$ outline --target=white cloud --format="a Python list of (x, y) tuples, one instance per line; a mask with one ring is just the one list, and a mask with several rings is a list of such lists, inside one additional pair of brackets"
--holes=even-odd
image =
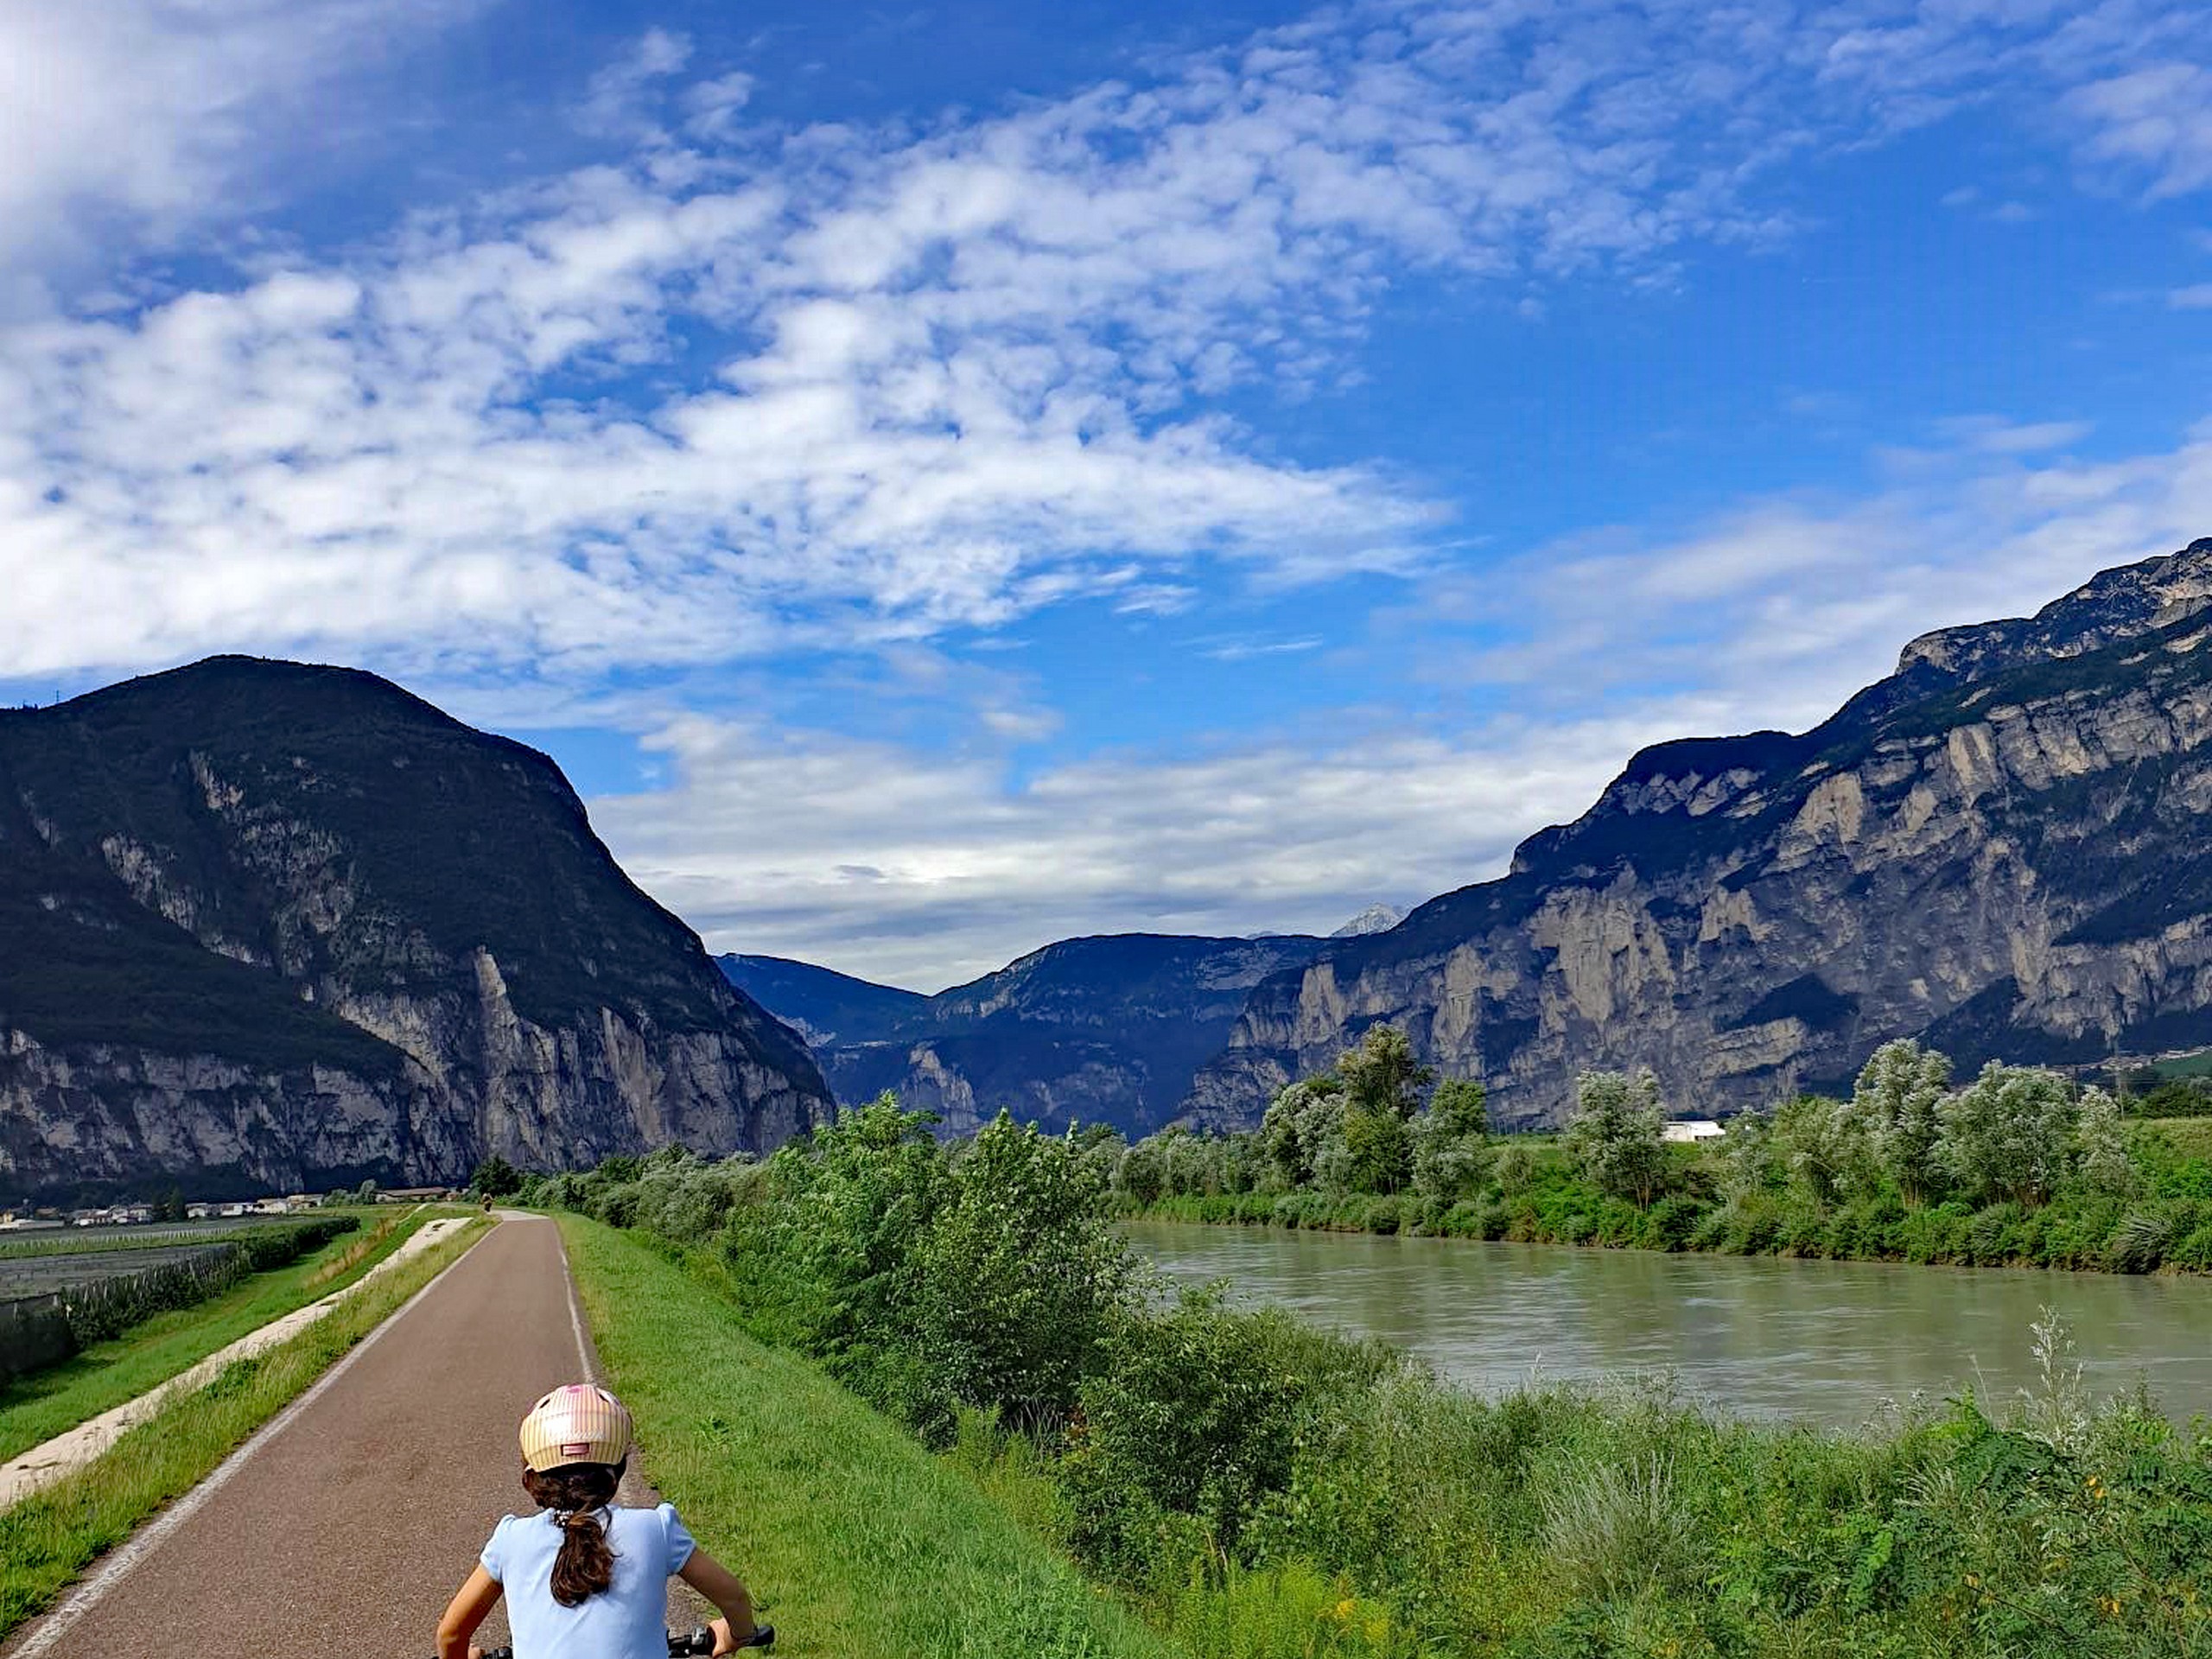
[[(2027, 468), (1962, 438), (1944, 470), (1854, 501), (1758, 503), (1682, 539), (1649, 544), (1617, 535), (1556, 547), (1464, 588), (1428, 588), (1419, 608), (1377, 619), (1376, 652), (1418, 660), (1455, 692), (1504, 688), (1503, 713), (1275, 733), (1201, 753), (1094, 759), (1015, 780), (995, 746), (965, 753), (686, 715), (664, 721), (650, 742), (673, 777), (667, 791), (594, 801), (593, 818), (635, 879), (704, 932), (713, 948), (798, 956), (861, 976), (932, 990), (992, 969), (1052, 938), (1101, 931), (1325, 931), (1377, 899), (1408, 905), (1503, 871), (1509, 849), (1537, 827), (1579, 817), (1638, 747), (1674, 737), (1814, 725), (1893, 666), (1905, 641), (1933, 628), (2031, 613), (2106, 567), (2171, 550), (2212, 530), (2212, 423), (2174, 451), (2100, 464), (2053, 460)], [(1519, 645), (1470, 652), (1471, 625), (1526, 628)]]
[(819, 732), (766, 731), (690, 715), (650, 740), (670, 760), (676, 781), (666, 792), (594, 800), (593, 819), (633, 878), (701, 931), (711, 949), (794, 955), (866, 977), (932, 990), (991, 969), (1053, 938), (1096, 931), (1148, 931), (1219, 934), (1329, 930), (1377, 899), (1410, 902), (1494, 871), (1528, 827), (1581, 810), (1591, 786), (1632, 746), (1664, 734), (1678, 711), (1654, 707), (1636, 719), (1459, 743), (1407, 734), (1324, 747), (1287, 739), (1216, 754), (1157, 760), (1106, 760), (1060, 767), (1014, 785), (989, 754), (961, 759)]
[(2212, 308), (2212, 282), (2185, 286), (2171, 290), (2166, 297), (2170, 308), (2178, 309), (2201, 309)]
[(2153, 199), (2187, 194), (2212, 186), (2212, 73), (2191, 61), (2165, 61), (2139, 67), (2082, 86), (2069, 95), (2068, 106), (2092, 128), (2086, 150), (2095, 160), (2121, 162), (2147, 175)]
[[(1269, 379), (1294, 392), (1342, 368), (1373, 297), (1401, 270), (1446, 266), (1478, 282), (1605, 266), (1639, 280), (1697, 238), (1759, 241), (1782, 225), (1751, 194), (1763, 170), (1810, 143), (1855, 143), (1991, 89), (1980, 79), (2059, 38), (2044, 13), (1934, 8), (1904, 32), (1863, 19), (1586, 3), (1529, 17), (1501, 1), (1333, 11), (1227, 52), (919, 137), (840, 127), (762, 135), (740, 130), (742, 74), (683, 85), (689, 41), (655, 29), (592, 84), (587, 111), (638, 145), (632, 165), (588, 169), (406, 228), (379, 250), (111, 319), (16, 327), (0, 341), (0, 564), (13, 579), (0, 645), (20, 673), (159, 663), (219, 646), (376, 656), (397, 666), (505, 663), (570, 679), (613, 663), (708, 664), (793, 645), (875, 642), (996, 625), (1077, 594), (1109, 594), (1131, 609), (1173, 607), (1199, 561), (1231, 563), (1263, 584), (1421, 568), (1446, 509), (1378, 467), (1291, 466), (1207, 409), (1224, 391)], [(295, 12), (226, 0), (215, 10), (272, 54)], [(193, 146), (170, 136), (177, 179), (139, 193), (148, 210), (205, 188)], [(334, 40), (362, 14), (327, 0), (295, 10)], [(2068, 61), (2076, 80), (2122, 60), (2092, 41)], [(653, 105), (728, 146), (678, 144)]]
[(423, 35), (475, 9), (478, 0), (21, 0), (0, 9), (0, 219), (7, 226), (6, 268), (0, 271), (0, 312), (21, 313), (45, 297), (44, 281), (57, 273), (96, 271), (103, 242), (119, 227), (140, 245), (162, 244), (191, 228), (244, 216), (287, 161), (296, 165), (310, 128), (321, 143), (361, 121), (340, 94)]
[[(1444, 594), (1396, 626), (1411, 637), (1437, 616), (1478, 617), (1516, 627), (1516, 639), (1487, 652), (1440, 654), (1432, 676), (1452, 683), (1515, 684), (1523, 706), (1572, 719), (1633, 686), (1675, 686), (1701, 698), (1708, 731), (1812, 725), (1861, 686), (1890, 671), (1904, 642), (1933, 628), (2031, 613), (2101, 569), (2174, 550), (2212, 531), (2212, 422), (2173, 450), (2101, 462), (2050, 458), (2029, 467), (1984, 430), (1960, 434), (1961, 447), (1947, 454), (1926, 454), (1892, 486), (1847, 500), (1783, 498), (1749, 505), (1694, 534), (1658, 543), (1623, 531), (1582, 537), (1534, 554), (1454, 601)], [(1494, 607), (1491, 592), (1515, 594), (1511, 617)]]

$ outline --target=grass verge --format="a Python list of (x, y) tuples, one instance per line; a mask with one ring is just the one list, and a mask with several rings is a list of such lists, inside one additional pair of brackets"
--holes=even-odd
[(0, 1638), (46, 1605), (95, 1557), (119, 1543), (155, 1511), (206, 1478), (229, 1453), (459, 1255), (483, 1230), (479, 1223), (429, 1249), (293, 1339), (260, 1356), (232, 1363), (219, 1376), (122, 1437), (105, 1454), (69, 1478), (0, 1513)]
[(779, 1652), (849, 1659), (1163, 1659), (1173, 1650), (970, 1482), (802, 1359), (762, 1346), (738, 1331), (729, 1307), (710, 1287), (646, 1244), (579, 1217), (562, 1216), (572, 1268), (610, 1380), (637, 1418), (648, 1454), (648, 1474), (707, 1546), (747, 1579), (779, 1629)]
[(349, 1286), (382, 1261), (433, 1213), (426, 1209), (381, 1218), (376, 1226), (340, 1236), (286, 1268), (253, 1275), (219, 1297), (155, 1316), (110, 1341), (98, 1343), (55, 1366), (0, 1383), (0, 1461), (4, 1461), (150, 1390), (233, 1341), (289, 1313)]

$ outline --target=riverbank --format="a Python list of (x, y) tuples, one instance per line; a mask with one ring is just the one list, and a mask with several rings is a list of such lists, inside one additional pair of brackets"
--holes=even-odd
[[(1731, 1255), (1978, 1267), (2031, 1267), (2126, 1274), (2212, 1271), (2212, 1164), (2151, 1125), (2137, 1132), (2131, 1185), (2119, 1192), (2064, 1185), (2034, 1205), (2010, 1200), (1977, 1206), (1958, 1199), (1912, 1204), (1893, 1185), (1848, 1201), (1824, 1201), (1779, 1184), (1732, 1191), (1720, 1154), (1673, 1147), (1656, 1196), (1647, 1205), (1609, 1194), (1578, 1175), (1557, 1144), (1500, 1141), (1478, 1191), (1456, 1200), (1414, 1191), (1380, 1195), (1302, 1188), (1146, 1194), (1119, 1185), (1118, 1214), (1130, 1219)], [(1239, 1167), (1225, 1160), (1192, 1159), (1202, 1179), (1217, 1180), (1211, 1169)]]
[[(1526, 1386), (1488, 1400), (1444, 1384), (1395, 1353), (1199, 1293), (1155, 1301), (1107, 1223), (1105, 1173), (1083, 1145), (1000, 1121), (956, 1156), (930, 1141), (925, 1122), (879, 1104), (756, 1165), (662, 1154), (543, 1184), (533, 1195), (650, 1236), (715, 1294), (712, 1307), (658, 1271), (607, 1294), (616, 1324), (666, 1301), (684, 1313), (627, 1362), (693, 1470), (737, 1504), (753, 1463), (834, 1511), (841, 1468), (880, 1459), (957, 1471), (1009, 1522), (1145, 1616), (1159, 1639), (1196, 1659), (1404, 1659), (1439, 1652), (1544, 1659), (1595, 1655), (2174, 1656), (2212, 1649), (2212, 1449), (2136, 1402), (2093, 1402), (2056, 1326), (2041, 1329), (2038, 1384), (2025, 1399), (1911, 1409), (1853, 1436), (1744, 1422), (1652, 1383)], [(881, 1544), (886, 1522), (861, 1516), (843, 1549), (930, 1554), (966, 1511), (925, 1490), (906, 1495), (861, 1475), (868, 1509), (907, 1504), (930, 1541)], [(763, 1514), (798, 1538), (789, 1570), (818, 1584), (808, 1556), (834, 1545), (776, 1507)], [(861, 1408), (881, 1414), (856, 1441), (814, 1433), (810, 1416)], [(785, 1394), (804, 1402), (772, 1450), (750, 1428)], [(1046, 1651), (981, 1626), (962, 1652)]]

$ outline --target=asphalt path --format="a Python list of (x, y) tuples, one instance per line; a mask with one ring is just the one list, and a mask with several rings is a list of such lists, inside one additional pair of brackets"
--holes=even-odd
[[(263, 1432), (202, 1500), (180, 1499), (181, 1519), (156, 1521), (92, 1571), (82, 1588), (0, 1649), (13, 1659), (174, 1659), (174, 1656), (348, 1656), (352, 1659), (421, 1659), (433, 1652), (435, 1622), (501, 1515), (531, 1508), (519, 1484), (516, 1427), (526, 1408), (548, 1389), (597, 1373), (553, 1224), (537, 1217), (505, 1218), (298, 1410)], [(688, 1627), (696, 1605), (672, 1584), (671, 1622)], [(486, 1646), (505, 1640), (504, 1616), (496, 1612), (476, 1640)], [(643, 1490), (625, 1492), (626, 1502), (652, 1501)]]

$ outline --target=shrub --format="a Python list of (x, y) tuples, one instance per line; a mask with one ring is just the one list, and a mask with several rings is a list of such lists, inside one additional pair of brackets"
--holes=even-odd
[(1679, 1591), (1693, 1584), (1704, 1561), (1691, 1517), (1677, 1496), (1674, 1463), (1657, 1452), (1623, 1463), (1601, 1462), (1573, 1471), (1541, 1496), (1545, 1542), (1549, 1558), (1578, 1594), (1597, 1602), (1627, 1599), (1653, 1588)]

